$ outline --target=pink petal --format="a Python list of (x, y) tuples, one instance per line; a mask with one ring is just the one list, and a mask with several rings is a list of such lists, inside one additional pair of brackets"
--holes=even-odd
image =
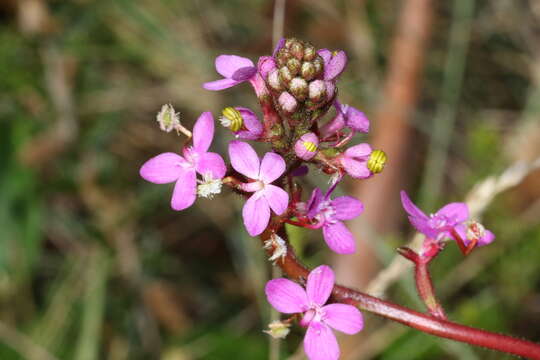
[(273, 56), (275, 57), (277, 53), (285, 44), (285, 38), (281, 38), (277, 43), (273, 51)]
[(485, 230), (484, 236), (478, 240), (477, 247), (478, 245), (478, 247), (487, 245), (494, 241), (495, 237), (495, 236), (491, 231), (487, 230)]
[(179, 211), (189, 207), (193, 204), (196, 198), (196, 172), (192, 169), (182, 172), (175, 185), (171, 201), (171, 206), (173, 210)]
[(330, 249), (339, 254), (350, 254), (355, 252), (356, 246), (353, 235), (343, 223), (338, 221), (333, 224), (325, 224), (323, 227), (323, 235), (326, 242)]
[(140, 176), (150, 182), (158, 184), (163, 184), (176, 181), (180, 175), (183, 169), (180, 165), (181, 164), (186, 162), (184, 158), (177, 154), (168, 152), (160, 154), (146, 161), (140, 169)]
[(246, 67), (240, 68), (234, 72), (231, 78), (232, 79), (236, 81), (242, 82), (251, 79), (257, 72), (257, 68), (252, 66), (253, 67)]
[(337, 114), (337, 115), (321, 127), (320, 131), (322, 139), (329, 137), (345, 127), (345, 123), (344, 118), (342, 114)]
[(330, 267), (325, 265), (321, 265), (314, 269), (310, 272), (307, 279), (306, 290), (309, 302), (315, 303), (318, 305), (324, 305), (330, 296), (334, 285), (335, 279), (334, 273)]
[(217, 91), (229, 88), (234, 86), (240, 83), (242, 81), (237, 81), (232, 79), (224, 78), (226, 79), (222, 79), (204, 83), (203, 86), (204, 89), (213, 91)]
[(256, 236), (262, 233), (266, 228), (269, 222), (270, 216), (270, 208), (267, 201), (264, 197), (259, 196), (255, 192), (246, 202), (243, 208), (242, 212), (244, 224), (248, 232), (252, 236)]
[(351, 305), (334, 303), (327, 305), (322, 308), (325, 314), (324, 322), (331, 327), (337, 330), (350, 335), (354, 334), (362, 330), (363, 326), (363, 318), (361, 312), (355, 307)]
[(311, 322), (307, 329), (304, 341), (304, 350), (309, 360), (336, 360), (340, 357), (340, 352), (336, 337), (328, 326), (319, 322)]
[(358, 178), (363, 179), (372, 176), (372, 172), (367, 168), (367, 160), (357, 160), (352, 158), (346, 157), (342, 157), (340, 160), (347, 173), (354, 178)]
[(213, 139), (214, 133), (214, 120), (212, 114), (209, 112), (203, 112), (199, 117), (194, 126), (193, 133), (193, 147), (197, 152), (202, 153), (206, 152), (210, 146)]
[(364, 208), (362, 202), (355, 198), (348, 196), (341, 196), (343, 197), (338, 197), (332, 200), (332, 204), (335, 210), (335, 219), (342, 220), (349, 220), (354, 218), (358, 216), (363, 212)]
[(288, 193), (284, 190), (274, 185), (269, 184), (264, 187), (263, 194), (267, 201), (271, 209), (278, 215), (280, 215), (284, 213), (288, 207), (289, 197)]
[(304, 311), (308, 306), (308, 302), (306, 292), (300, 285), (290, 280), (281, 278), (268, 281), (265, 288), (265, 292), (269, 303), (278, 311), (286, 314), (299, 313)]
[(235, 140), (229, 143), (229, 154), (231, 162), (232, 167), (237, 171), (242, 174), (252, 179), (258, 179), (259, 175), (259, 169), (260, 165), (258, 156), (254, 149), (247, 143)]
[(241, 138), (252, 140), (255, 140), (259, 138), (263, 131), (263, 126), (253, 111), (247, 108), (241, 107), (235, 107), (241, 114), (244, 121), (244, 124), (248, 131), (240, 131), (236, 134)]
[(257, 67), (259, 72), (261, 76), (265, 79), (267, 78), (269, 73), (276, 69), (276, 64), (274, 58), (269, 56), (263, 56), (259, 58)]
[(208, 173), (212, 174), (213, 179), (222, 179), (227, 171), (225, 163), (223, 159), (219, 154), (211, 152), (206, 152), (198, 160), (196, 169), (199, 174), (204, 175)]
[(319, 188), (315, 188), (312, 193), (307, 203), (307, 211), (308, 211), (307, 215), (310, 219), (314, 217), (318, 214), (319, 210), (319, 206), (322, 201), (323, 201), (324, 197), (321, 190)]
[(366, 133), (369, 131), (370, 124), (368, 119), (364, 113), (353, 107), (349, 107), (346, 115), (347, 119), (346, 122), (348, 127), (357, 132), (361, 132)]
[(232, 78), (233, 74), (239, 69), (246, 67), (254, 67), (253, 62), (249, 59), (242, 57), (234, 55), (219, 55), (215, 61), (215, 65), (217, 72), (226, 78)]
[(362, 143), (351, 147), (349, 148), (345, 151), (345, 155), (348, 157), (362, 158), (366, 158), (371, 154), (372, 150), (371, 146), (370, 145), (366, 143)]
[(465, 203), (459, 203), (451, 203), (446, 205), (437, 211), (436, 215), (440, 215), (444, 216), (451, 222), (450, 226), (452, 226), (467, 220), (469, 216), (469, 212), (468, 207)]
[(400, 193), (402, 205), (406, 212), (413, 217), (416, 217), (427, 221), (428, 217), (411, 201), (406, 192), (402, 190)]
[(285, 171), (286, 166), (284, 160), (281, 156), (277, 154), (272, 152), (267, 152), (263, 158), (261, 163), (259, 176), (258, 178), (267, 184), (271, 183), (281, 176)]
[(342, 73), (347, 63), (347, 57), (345, 51), (339, 51), (337, 54), (332, 56), (328, 64), (325, 64), (324, 69), (324, 80), (332, 80), (338, 76)]
[(322, 58), (324, 62), (324, 63), (325, 68), (330, 61), (332, 57), (332, 54), (330, 50), (326, 49), (321, 49), (317, 51), (318, 55), (320, 55)]

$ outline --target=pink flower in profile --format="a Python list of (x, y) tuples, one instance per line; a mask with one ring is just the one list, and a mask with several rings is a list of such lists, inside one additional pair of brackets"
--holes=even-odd
[(411, 224), (420, 232), (430, 238), (437, 240), (444, 238), (452, 237), (450, 231), (454, 228), (456, 228), (468, 219), (469, 215), (469, 211), (466, 204), (457, 202), (448, 204), (444, 206), (435, 213), (428, 216), (417, 207), (409, 198), (405, 191), (401, 191), (401, 200), (403, 207), (408, 214)]
[(361, 179), (370, 177), (375, 173), (369, 169), (368, 164), (370, 157), (372, 153), (372, 149), (370, 145), (366, 143), (362, 143), (351, 147), (347, 149), (344, 153), (340, 155), (338, 159), (341, 164), (345, 170), (351, 177)]
[(268, 302), (279, 312), (287, 314), (304, 313), (300, 324), (308, 328), (304, 340), (304, 350), (309, 360), (334, 360), (339, 358), (340, 352), (337, 340), (331, 328), (351, 335), (363, 330), (363, 318), (361, 313), (355, 306), (337, 303), (325, 305), (331, 294), (334, 284), (334, 273), (330, 267), (323, 265), (312, 270), (308, 276), (305, 290), (295, 282), (284, 278), (270, 280), (266, 285), (265, 290)]
[(362, 213), (364, 208), (362, 202), (350, 196), (344, 196), (338, 197), (332, 200), (329, 199), (330, 191), (324, 196), (319, 188), (315, 188), (306, 206), (307, 216), (312, 220), (316, 220), (315, 228), (322, 228), (324, 239), (330, 249), (339, 254), (350, 254), (356, 252), (356, 246), (353, 234), (349, 230), (342, 221), (352, 219), (358, 216)]
[(176, 182), (171, 201), (171, 207), (176, 211), (182, 210), (190, 206), (194, 203), (197, 192), (197, 183), (196, 174), (198, 173), (204, 177), (206, 181), (219, 181), (219, 186), (226, 171), (226, 167), (222, 158), (219, 154), (208, 151), (213, 138), (214, 130), (214, 121), (211, 112), (204, 112), (200, 116), (194, 126), (193, 133), (193, 146), (183, 148), (183, 156), (169, 152), (158, 155), (144, 163), (140, 170), (141, 177), (150, 182), (157, 184), (162, 184)]
[(334, 106), (336, 110), (336, 116), (321, 127), (320, 131), (323, 138), (327, 138), (334, 135), (339, 131), (345, 128), (349, 128), (351, 130), (350, 137), (358, 132), (366, 133), (369, 131), (370, 123), (365, 114), (359, 110), (351, 106), (345, 104), (341, 104), (338, 100), (334, 100)]
[(219, 119), (223, 126), (230, 129), (238, 139), (255, 140), (260, 138), (263, 133), (263, 126), (255, 113), (248, 108), (242, 107), (227, 107), (222, 111), (222, 115)]
[(324, 80), (329, 81), (335, 80), (343, 71), (347, 63), (347, 57), (345, 52), (341, 50), (340, 51), (332, 52), (327, 49), (320, 49), (317, 53), (323, 58), (324, 64)]
[(218, 80), (204, 83), (203, 88), (214, 91), (226, 89), (254, 78), (257, 73), (257, 68), (250, 59), (234, 55), (219, 55), (215, 61), (215, 65), (217, 72), (225, 78)]
[(289, 197), (287, 192), (271, 183), (280, 177), (285, 171), (285, 161), (281, 156), (275, 153), (271, 152), (266, 153), (261, 163), (256, 152), (249, 144), (239, 141), (231, 141), (229, 145), (229, 154), (232, 166), (235, 170), (254, 181), (242, 185), (243, 191), (255, 193), (245, 202), (242, 213), (244, 223), (248, 233), (252, 236), (256, 236), (262, 233), (266, 228), (269, 222), (271, 209), (278, 215), (284, 214), (288, 206)]

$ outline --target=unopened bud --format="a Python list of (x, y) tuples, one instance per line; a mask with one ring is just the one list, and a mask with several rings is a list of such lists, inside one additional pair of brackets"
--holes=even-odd
[(317, 54), (316, 50), (311, 44), (307, 44), (304, 48), (304, 54), (303, 59), (306, 61), (311, 61), (315, 58)]
[(269, 329), (263, 331), (275, 339), (283, 339), (288, 335), (290, 331), (289, 327), (291, 325), (277, 320), (272, 322), (268, 325)]
[(284, 66), (285, 66), (288, 60), (293, 57), (292, 55), (287, 49), (283, 48), (279, 50), (276, 56), (276, 60), (279, 67)]
[(296, 59), (301, 60), (303, 59), (304, 53), (304, 49), (303, 44), (299, 41), (297, 41), (292, 43), (289, 51)]
[(289, 85), (289, 89), (292, 94), (297, 100), (301, 101), (305, 100), (305, 99), (308, 94), (308, 86), (307, 82), (303, 78), (297, 77), (292, 79)]
[(241, 113), (236, 109), (232, 107), (227, 107), (222, 110), (222, 116), (220, 119), (221, 124), (226, 127), (235, 132), (239, 131), (242, 127), (243, 123), (243, 119)]
[(318, 137), (314, 133), (310, 132), (301, 136), (296, 142), (294, 147), (295, 153), (298, 157), (304, 160), (309, 160), (313, 158), (316, 154), (318, 149), (319, 141)]
[(279, 69), (279, 75), (280, 79), (283, 83), (288, 85), (290, 81), (291, 81), (293, 77), (289, 69), (285, 66), (284, 66)]
[(287, 67), (290, 71), (292, 76), (296, 76), (299, 72), (301, 67), (301, 63), (298, 59), (294, 58), (292, 58), (287, 61)]
[(300, 73), (303, 78), (308, 81), (312, 80), (315, 76), (316, 71), (315, 70), (315, 66), (310, 62), (303, 62), (302, 64)]
[(283, 90), (283, 86), (279, 76), (279, 72), (276, 68), (276, 70), (271, 71), (268, 76), (267, 81), (270, 87), (275, 90), (277, 91), (281, 91)]
[(177, 129), (180, 125), (179, 113), (176, 113), (174, 109), (171, 104), (164, 104), (161, 109), (157, 115), (156, 119), (159, 124), (161, 130), (168, 132), (172, 131), (173, 129)]
[(386, 164), (387, 160), (387, 156), (385, 152), (381, 150), (374, 150), (370, 155), (367, 163), (367, 167), (372, 173), (376, 174), (382, 172)]
[(325, 84), (323, 80), (315, 80), (309, 83), (309, 99), (315, 103), (319, 102), (325, 98), (326, 94), (326, 88)]
[(287, 92), (282, 92), (278, 99), (278, 102), (282, 110), (288, 113), (293, 113), (296, 109), (297, 105), (297, 101), (296, 100), (291, 94)]
[(324, 60), (318, 54), (315, 59), (312, 62), (315, 72), (314, 77), (317, 77), (323, 73), (324, 69)]

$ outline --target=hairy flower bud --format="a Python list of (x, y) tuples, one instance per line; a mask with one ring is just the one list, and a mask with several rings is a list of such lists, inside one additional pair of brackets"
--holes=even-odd
[(289, 327), (291, 325), (277, 320), (275, 320), (268, 325), (269, 329), (263, 331), (275, 339), (283, 339), (288, 335), (290, 331)]
[(297, 77), (292, 79), (289, 85), (289, 89), (292, 94), (296, 99), (303, 102), (308, 94), (308, 86), (307, 82), (303, 78)]
[(294, 147), (295, 153), (298, 157), (304, 160), (309, 160), (313, 158), (316, 154), (318, 149), (319, 141), (318, 137), (312, 131), (301, 136), (296, 142)]
[(323, 80), (315, 80), (309, 83), (309, 99), (314, 102), (317, 103), (321, 101), (325, 98), (326, 94), (326, 88), (325, 84)]
[(301, 68), (300, 73), (303, 78), (308, 81), (312, 80), (315, 76), (316, 72), (315, 70), (315, 66), (310, 62), (303, 62), (301, 66)]
[(372, 172), (375, 174), (382, 172), (387, 161), (387, 156), (385, 152), (381, 150), (374, 150), (370, 155), (367, 164), (367, 168)]
[(289, 82), (292, 80), (293, 76), (290, 71), (288, 67), (284, 66), (279, 69), (279, 75), (281, 82), (288, 86)]
[(297, 106), (297, 102), (295, 98), (289, 93), (287, 92), (282, 92), (278, 99), (278, 102), (282, 110), (288, 113), (292, 113), (296, 110)]
[(288, 60), (293, 57), (291, 53), (285, 48), (281, 48), (276, 55), (276, 60), (279, 67), (284, 66), (285, 66)]
[(310, 44), (306, 44), (306, 45), (304, 48), (304, 54), (303, 59), (306, 61), (311, 61), (316, 58), (317, 53), (315, 47)]
[(287, 61), (287, 65), (286, 65), (290, 72), (292, 76), (296, 76), (299, 72), (301, 68), (302, 64), (301, 63), (298, 59), (294, 58), (292, 58)]
[(301, 41), (296, 41), (292, 43), (289, 51), (296, 59), (301, 60), (303, 59), (304, 53), (304, 47)]
[(323, 73), (324, 69), (324, 60), (318, 54), (317, 57), (312, 61), (312, 65), (313, 63), (315, 74), (314, 72), (314, 77), (318, 77)]
[(284, 88), (279, 76), (279, 70), (275, 69), (268, 74), (267, 81), (270, 87), (275, 90), (278, 91), (282, 91)]

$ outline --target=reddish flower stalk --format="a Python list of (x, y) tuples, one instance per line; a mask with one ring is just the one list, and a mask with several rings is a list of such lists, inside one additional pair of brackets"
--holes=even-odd
[[(474, 328), (427, 315), (380, 299), (350, 288), (339, 285), (335, 285), (331, 295), (335, 301), (357, 306), (361, 309), (403, 324), (429, 334), (495, 350), (524, 357), (535, 360), (540, 360), (540, 345), (532, 342)], [(291, 247), (287, 244), (287, 253), (276, 262), (288, 277), (299, 282), (304, 282), (310, 270), (300, 263)], [(287, 239), (280, 218), (275, 217), (269, 229), (259, 236), (263, 243), (268, 240), (273, 233), (279, 232), (280, 236)], [(273, 254), (274, 249), (270, 246), (267, 250), (269, 254)]]

